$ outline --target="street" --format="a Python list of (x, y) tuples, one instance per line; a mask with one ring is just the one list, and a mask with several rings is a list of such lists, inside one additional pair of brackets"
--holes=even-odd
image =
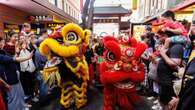
[(0, 0), (0, 110), (106, 110), (136, 110), (195, 110), (195, 26), (195, 0)]
[[(60, 97), (59, 96), (58, 92), (55, 91), (55, 93), (47, 97), (47, 98), (41, 105), (40, 103), (34, 104), (32, 108), (30, 109), (33, 110), (63, 110), (65, 109), (61, 109), (61, 107), (59, 103), (59, 98), (56, 97)], [(102, 110), (103, 108), (103, 95), (99, 90), (95, 89), (94, 91), (90, 91), (90, 96), (91, 96), (88, 101), (88, 105), (81, 109), (79, 110)], [(152, 106), (151, 102), (150, 102), (144, 97), (143, 96), (144, 104), (140, 106), (135, 107), (138, 108), (135, 110), (151, 110), (151, 104)], [(71, 110), (78, 110), (75, 108), (71, 108), (73, 109), (68, 109)]]

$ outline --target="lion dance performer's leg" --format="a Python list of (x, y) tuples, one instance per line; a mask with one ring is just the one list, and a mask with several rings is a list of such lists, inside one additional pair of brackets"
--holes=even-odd
[(109, 87), (105, 87), (104, 90), (104, 106), (103, 110), (114, 110), (115, 102), (115, 96), (114, 89)]
[(87, 103), (87, 95), (86, 97), (87, 89), (87, 82), (83, 82), (81, 88), (78, 88), (81, 90), (76, 90), (74, 91), (76, 95), (76, 101), (75, 101), (77, 108), (79, 108), (83, 106)]
[(74, 94), (72, 90), (73, 90), (73, 84), (74, 86), (73, 82), (67, 82), (63, 84), (62, 85), (62, 90), (60, 103), (65, 107), (63, 108), (68, 108), (72, 105), (70, 104), (73, 103), (74, 99), (74, 97), (73, 99)]
[(117, 99), (116, 99), (119, 106), (120, 110), (134, 110), (134, 104), (132, 99), (131, 101), (129, 95), (132, 94), (131, 90), (125, 89), (123, 89), (115, 88), (116, 95)]
[(77, 108), (80, 108), (86, 104), (87, 100), (86, 91), (87, 93), (87, 82), (83, 82), (81, 85), (81, 87), (78, 86), (72, 82), (66, 82), (68, 83), (64, 83), (62, 90), (61, 99), (60, 101), (62, 105), (66, 108), (69, 108), (72, 103), (75, 102)]
[(79, 72), (82, 76), (82, 79), (83, 81), (80, 88), (78, 90), (77, 88), (75, 92), (76, 98), (76, 103), (75, 101), (77, 108), (81, 108), (83, 106), (87, 103), (87, 88), (88, 84), (87, 86), (89, 79), (89, 73), (88, 69), (89, 71), (88, 65), (85, 59), (84, 57), (82, 63), (80, 63), (81, 65)]
[(68, 82), (64, 83), (63, 87), (62, 85), (61, 103), (65, 108), (69, 108), (73, 101), (74, 102), (75, 102), (77, 108), (80, 108), (84, 106), (87, 102), (87, 83), (89, 79), (89, 75), (88, 68), (86, 61), (83, 61), (83, 62), (79, 64), (81, 65), (79, 70), (75, 73), (79, 78), (82, 78), (82, 80), (81, 84), (78, 84), (82, 86), (79, 86), (77, 85), (72, 82)]

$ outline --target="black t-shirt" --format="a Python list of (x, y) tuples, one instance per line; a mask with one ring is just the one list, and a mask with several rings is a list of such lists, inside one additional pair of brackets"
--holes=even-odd
[[(171, 68), (168, 64), (166, 64), (165, 60), (162, 58), (159, 62), (157, 69), (157, 74), (159, 79), (159, 83), (163, 85), (168, 85), (172, 86), (172, 80), (176, 79), (175, 78), (175, 75), (174, 77), (173, 73), (175, 70)], [(168, 58), (175, 58), (182, 59), (183, 55), (183, 46), (180, 44), (176, 44), (172, 46), (171, 46), (167, 52), (166, 54), (170, 57)]]
[(85, 55), (87, 63), (90, 64), (92, 63), (91, 58), (94, 57), (94, 54), (92, 49), (88, 48), (87, 49)]
[(195, 77), (195, 58), (193, 58), (190, 62), (188, 67), (186, 71), (186, 74), (191, 75)]
[(100, 56), (104, 55), (103, 54), (104, 48), (104, 46), (99, 44), (99, 45), (95, 47), (95, 53), (96, 53)]

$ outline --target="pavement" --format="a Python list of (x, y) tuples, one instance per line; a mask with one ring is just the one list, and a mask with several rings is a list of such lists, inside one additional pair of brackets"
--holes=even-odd
[[(45, 99), (37, 103), (33, 104), (33, 107), (29, 110), (63, 110), (59, 102), (60, 95), (60, 91), (61, 90), (57, 89), (53, 91), (49, 96), (45, 97)], [(103, 109), (103, 95), (101, 91), (97, 89), (93, 90), (95, 91), (90, 91), (90, 96), (88, 100), (88, 104), (86, 106), (79, 110), (104, 110)], [(151, 107), (152, 106), (151, 102), (146, 99), (146, 97), (143, 97), (144, 101), (144, 104), (136, 107), (136, 110), (152, 110)], [(79, 109), (73, 108), (69, 109), (67, 110), (77, 110)]]

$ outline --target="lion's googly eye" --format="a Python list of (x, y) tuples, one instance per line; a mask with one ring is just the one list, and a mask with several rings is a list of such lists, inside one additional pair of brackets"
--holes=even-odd
[(68, 41), (72, 41), (70, 42), (74, 41), (77, 41), (79, 39), (76, 33), (74, 32), (69, 32), (66, 37), (67, 42)]
[(114, 52), (113, 54), (110, 50), (108, 53), (107, 51), (106, 57), (108, 61), (114, 62), (115, 61), (115, 57)]

